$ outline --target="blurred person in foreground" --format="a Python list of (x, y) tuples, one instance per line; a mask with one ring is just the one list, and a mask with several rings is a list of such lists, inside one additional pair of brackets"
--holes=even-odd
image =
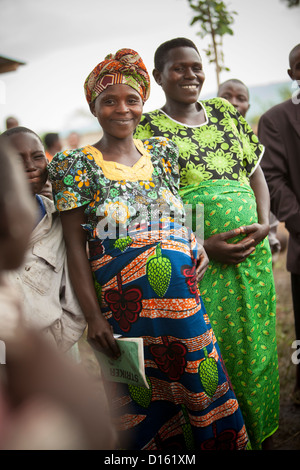
[[(291, 274), (291, 283), (296, 336), (296, 340), (300, 342), (300, 186), (299, 182), (300, 172), (300, 93), (299, 89), (300, 83), (300, 43), (291, 50), (289, 57), (289, 64), (288, 75), (296, 85), (292, 98), (271, 108), (261, 116), (258, 125), (258, 135), (265, 147), (265, 153), (261, 165), (265, 175), (270, 192), (271, 202), (271, 208), (279, 221), (284, 222), (289, 234), (287, 257), (287, 269)], [(300, 363), (296, 367), (296, 380), (292, 399), (295, 404), (300, 406)]]
[(62, 351), (67, 351), (76, 344), (82, 335), (86, 325), (85, 319), (75, 296), (69, 277), (65, 246), (59, 213), (55, 209), (54, 203), (48, 198), (40, 194), (47, 179), (47, 161), (43, 145), (38, 135), (30, 129), (23, 127), (16, 127), (4, 132), (0, 137), (1, 141), (9, 143), (14, 149), (18, 159), (22, 160), (25, 171), (21, 174), (28, 180), (31, 190), (35, 211), (35, 222), (23, 261), (16, 270), (12, 270), (7, 274), (11, 283), (22, 300), (25, 320), (28, 325), (36, 327), (41, 332)]
[(15, 127), (19, 126), (19, 122), (18, 119), (13, 116), (8, 116), (6, 119), (5, 124), (6, 122), (6, 130)]
[(6, 355), (6, 364), (2, 364), (0, 370), (0, 450), (42, 450), (113, 449), (115, 444), (115, 432), (112, 426), (105, 401), (99, 392), (97, 384), (85, 372), (82, 368), (65, 357), (60, 355), (36, 330), (28, 329), (23, 322), (23, 306), (14, 288), (8, 283), (5, 275), (6, 271), (17, 269), (23, 260), (36, 218), (35, 206), (27, 185), (23, 168), (14, 149), (10, 148), (1, 140), (0, 145), (0, 238), (0, 340), (5, 343)]

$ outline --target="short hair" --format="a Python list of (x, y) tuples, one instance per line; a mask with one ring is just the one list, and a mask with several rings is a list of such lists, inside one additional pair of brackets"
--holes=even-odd
[(189, 39), (183, 37), (179, 37), (167, 41), (163, 43), (156, 49), (154, 57), (154, 65), (157, 70), (161, 72), (162, 72), (163, 69), (165, 64), (165, 58), (168, 52), (172, 49), (180, 47), (190, 47), (194, 49), (198, 54), (200, 57), (200, 54), (195, 44)]
[(46, 133), (43, 138), (45, 146), (48, 148), (51, 148), (59, 139), (59, 134), (57, 133)]
[(245, 83), (238, 79), (234, 78), (233, 78), (225, 81), (220, 84), (218, 90), (218, 97), (221, 87), (229, 83), (236, 83), (241, 85), (244, 86), (247, 92), (248, 96), (249, 99), (250, 95), (248, 87), (245, 84)]
[(299, 49), (300, 51), (300, 44), (297, 45), (290, 51), (289, 56), (289, 66), (292, 67), (293, 56), (298, 52)]
[(28, 128), (22, 126), (18, 126), (16, 127), (15, 127), (8, 129), (1, 134), (1, 137), (8, 137), (14, 134), (23, 133), (28, 133), (32, 134), (37, 137), (40, 141), (42, 144), (42, 141), (38, 134), (37, 134), (32, 130)]

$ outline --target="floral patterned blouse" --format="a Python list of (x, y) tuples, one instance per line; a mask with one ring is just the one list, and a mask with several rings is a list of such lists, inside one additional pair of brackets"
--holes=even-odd
[(140, 159), (131, 167), (111, 161), (104, 160), (101, 152), (91, 145), (75, 150), (69, 150), (56, 154), (48, 167), (50, 180), (52, 184), (55, 204), (58, 211), (65, 211), (86, 205), (85, 213), (88, 221), (87, 227), (90, 231), (90, 239), (97, 238), (96, 228), (99, 221), (104, 219), (113, 226), (117, 225), (126, 229), (136, 223), (161, 220), (170, 220), (182, 223), (184, 216), (184, 209), (181, 199), (178, 194), (179, 183), (178, 162), (178, 150), (174, 143), (163, 137), (154, 137), (143, 142), (139, 140), (134, 140), (136, 147), (141, 155)]
[(171, 139), (179, 148), (180, 187), (213, 179), (228, 179), (249, 183), (249, 178), (253, 173), (258, 165), (263, 153), (264, 148), (260, 143), (250, 126), (234, 107), (226, 100), (219, 97), (198, 102), (204, 111), (206, 120), (202, 125), (192, 126), (186, 125), (176, 121), (170, 117), (160, 109), (144, 114), (135, 133), (136, 138), (144, 139), (153, 136), (163, 136)]

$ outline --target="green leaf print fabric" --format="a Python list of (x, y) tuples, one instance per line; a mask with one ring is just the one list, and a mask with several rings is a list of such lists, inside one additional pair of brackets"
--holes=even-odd
[[(240, 404), (253, 449), (259, 449), (264, 439), (273, 434), (278, 427), (279, 413), (279, 380), (275, 325), (276, 319), (276, 299), (272, 269), (272, 258), (268, 240), (264, 239), (246, 260), (238, 265), (226, 265), (210, 260), (208, 269), (199, 287), (206, 309), (219, 344), (228, 373)], [(169, 138), (177, 145), (179, 150), (180, 194), (185, 204), (204, 204), (204, 234), (205, 240), (212, 235), (257, 222), (257, 213), (255, 196), (250, 185), (250, 178), (259, 164), (264, 150), (257, 137), (247, 122), (227, 100), (215, 98), (198, 102), (204, 111), (205, 122), (198, 126), (189, 126), (176, 121), (159, 109), (144, 114), (135, 134), (136, 138), (148, 138), (152, 136), (163, 136)], [(230, 243), (237, 242), (231, 238)]]
[(220, 98), (201, 101), (207, 122), (200, 126), (188, 126), (175, 121), (168, 116), (160, 109), (144, 114), (135, 133), (136, 138), (144, 139), (154, 136), (163, 136), (172, 140), (177, 146), (179, 150), (179, 156), (180, 186), (216, 179), (226, 179), (244, 182), (248, 182), (248, 178), (254, 171), (263, 153), (263, 147), (247, 122), (228, 101)]
[(91, 237), (100, 219), (105, 217), (113, 226), (117, 224), (126, 231), (128, 227), (143, 218), (146, 220), (157, 219), (160, 212), (173, 215), (175, 220), (181, 222), (184, 217), (184, 211), (181, 199), (178, 195), (179, 184), (178, 163), (178, 149), (172, 142), (164, 138), (152, 138), (138, 144), (151, 162), (151, 173), (145, 178), (136, 178), (132, 181), (127, 179), (121, 172), (113, 179), (108, 178), (95, 158), (95, 153), (101, 153), (91, 146), (87, 146), (80, 149), (65, 151), (57, 154), (48, 166), (49, 178), (51, 180), (54, 193), (54, 200), (57, 210), (61, 211), (70, 210), (85, 205), (85, 213), (88, 219)]
[[(268, 238), (257, 245), (253, 253), (243, 262), (237, 265), (226, 265), (210, 260), (208, 269), (199, 287), (229, 375), (241, 408), (253, 449), (259, 449), (262, 441), (277, 430), (279, 415), (279, 381), (276, 338), (275, 334), (276, 312), (276, 298), (272, 270), (272, 258)], [(214, 180), (197, 185), (187, 186), (180, 192), (185, 202), (191, 204), (204, 204), (205, 219), (204, 224), (204, 233), (205, 239), (212, 235), (257, 222), (256, 203), (254, 193), (250, 187), (237, 182), (222, 180)], [(234, 243), (240, 240), (239, 236), (229, 242)]]

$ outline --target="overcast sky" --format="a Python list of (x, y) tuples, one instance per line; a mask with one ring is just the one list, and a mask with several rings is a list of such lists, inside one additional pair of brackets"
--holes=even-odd
[[(154, 51), (163, 41), (179, 36), (188, 37), (196, 43), (201, 53), (208, 43), (208, 39), (203, 40), (197, 34), (197, 25), (189, 26), (194, 13), (186, 0), (0, 0), (1, 21), (0, 38), (0, 54), (17, 59), (27, 63), (16, 71), (0, 75), (0, 129), (4, 129), (5, 118), (9, 115), (17, 116), (21, 124), (41, 133), (47, 131), (63, 131), (80, 126), (86, 122), (84, 115), (88, 110), (83, 91), (84, 80), (94, 66), (108, 54), (124, 47), (135, 49), (140, 53), (152, 77)], [(300, 8), (288, 9), (281, 0), (224, 0), (229, 9), (237, 12), (233, 26), (234, 36), (224, 36), (223, 47), (226, 65), (232, 70), (221, 74), (221, 81), (232, 77), (239, 78), (249, 86), (278, 82), (287, 80), (288, 56), (291, 49), (300, 42), (299, 26), (300, 22)], [(217, 87), (214, 67), (208, 64), (206, 56), (202, 53), (206, 79), (202, 94), (215, 94)], [(150, 100), (145, 104), (145, 112), (164, 104), (164, 95), (152, 79)]]

